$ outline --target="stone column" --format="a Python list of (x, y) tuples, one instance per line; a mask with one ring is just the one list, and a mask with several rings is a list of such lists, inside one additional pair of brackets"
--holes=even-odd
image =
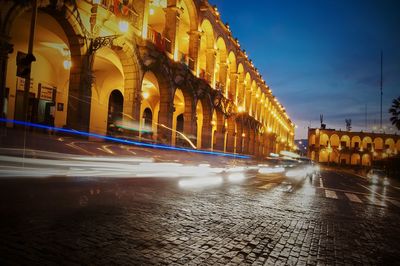
[(259, 130), (255, 130), (255, 134), (254, 147), (254, 155), (258, 157), (260, 153), (260, 135), (258, 131)]
[[(7, 37), (0, 37), (0, 118), (4, 118), (5, 114), (3, 112), (4, 106), (4, 102), (6, 95), (6, 82), (7, 72), (8, 58), (8, 54), (13, 52), (13, 45), (8, 42), (9, 38)], [(0, 123), (0, 126), (4, 124)]]
[(235, 119), (234, 117), (230, 117), (229, 119), (228, 117), (228, 125), (227, 132), (228, 130), (227, 139), (226, 151), (229, 152), (235, 152), (235, 148), (236, 140), (237, 135), (235, 131)]
[(157, 131), (158, 131), (158, 139), (162, 141), (163, 143), (167, 144), (171, 144), (172, 138), (172, 132), (171, 130), (164, 127), (165, 126), (169, 128), (172, 128), (173, 113), (174, 113), (173, 101), (167, 99), (163, 99), (163, 97), (161, 97), (160, 107), (159, 114), (159, 118), (158, 123), (159, 123)]
[(217, 115), (217, 130), (215, 135), (216, 139), (216, 143), (214, 148), (215, 150), (224, 151), (225, 137), (225, 129), (226, 131), (225, 124), (225, 118), (223, 114), (219, 115)]
[(246, 124), (244, 125), (243, 126), (243, 132), (245, 135), (243, 138), (243, 143), (244, 143), (243, 147), (243, 151), (241, 151), (245, 154), (250, 154), (249, 151), (250, 134), (250, 131)]
[(179, 43), (178, 41), (180, 18), (182, 11), (178, 6), (177, 8), (176, 3), (171, 5), (164, 9), (166, 21), (164, 31), (164, 35), (170, 42), (170, 47), (166, 46), (168, 53), (169, 51), (172, 55), (174, 60), (179, 61), (178, 55), (179, 47), (178, 48)]
[(215, 88), (215, 70), (216, 56), (216, 52), (214, 48), (208, 48), (206, 51), (206, 79), (211, 85), (211, 87)]
[(254, 150), (255, 138), (255, 134), (254, 129), (249, 129), (249, 139), (248, 150), (249, 154), (254, 155)]
[(237, 134), (236, 132), (237, 137), (236, 140), (237, 138), (236, 152), (239, 153), (243, 153), (243, 149), (244, 150), (242, 146), (244, 142), (243, 142), (244, 140), (242, 136), (243, 132), (243, 125), (241, 116), (240, 116), (236, 118), (237, 128)]
[[(143, 6), (143, 14), (140, 15), (144, 16), (142, 18), (142, 37), (143, 39), (147, 39), (148, 35), (148, 29), (149, 11), (149, 0), (145, 0), (141, 2)], [(140, 4), (139, 2), (138, 4)]]
[(203, 118), (202, 137), (202, 149), (209, 149), (211, 148), (212, 134), (212, 127), (211, 123), (212, 119), (212, 113), (211, 111), (209, 115), (204, 115)]
[(200, 48), (201, 32), (196, 30), (197, 31), (190, 31), (189, 34), (189, 67), (196, 75), (198, 72), (198, 65)]
[(229, 95), (229, 99), (231, 99), (237, 106), (238, 102), (238, 93), (237, 89), (238, 83), (238, 74), (236, 73), (230, 73), (230, 82)]
[(87, 54), (85, 55), (71, 55), (72, 65), (74, 66), (71, 70), (68, 96), (67, 119), (67, 127), (73, 129), (88, 132), (90, 123), (91, 96), (92, 92), (92, 59), (93, 55)]
[(227, 94), (228, 88), (227, 84), (228, 76), (227, 77), (228, 69), (228, 64), (225, 62), (220, 62), (220, 66), (219, 73), (220, 78), (219, 79), (221, 84), (223, 84), (223, 86), (221, 89), (226, 98), (228, 98), (228, 92)]
[[(186, 137), (187, 137), (192, 141), (194, 145), (196, 145), (195, 140), (195, 139), (197, 136), (197, 118), (196, 113), (193, 109), (191, 105), (187, 108), (185, 108), (185, 111), (183, 115), (184, 117), (184, 126), (183, 130)], [(186, 102), (185, 105), (187, 104)]]

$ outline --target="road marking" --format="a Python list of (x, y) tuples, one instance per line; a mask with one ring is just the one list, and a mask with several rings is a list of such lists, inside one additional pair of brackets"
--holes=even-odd
[(368, 190), (377, 195), (381, 196), (382, 197), (386, 197), (369, 188), (365, 186), (360, 184), (360, 183), (357, 184)]
[(397, 207), (399, 207), (400, 209), (400, 202), (395, 200), (389, 199), (386, 200), (388, 201)]
[(323, 182), (321, 177), (320, 179), (319, 177), (320, 187), (323, 188), (324, 188)]
[(355, 195), (356, 194), (349, 193), (345, 193), (345, 194), (349, 200), (353, 202), (361, 203), (363, 202), (359, 199), (360, 198)]
[(325, 195), (327, 198), (338, 199), (337, 195), (335, 191), (327, 190), (325, 190)]
[(387, 207), (387, 204), (383, 201), (382, 201), (375, 197), (375, 195), (370, 195), (372, 196), (366, 197), (372, 204), (373, 205), (374, 205), (382, 207)]

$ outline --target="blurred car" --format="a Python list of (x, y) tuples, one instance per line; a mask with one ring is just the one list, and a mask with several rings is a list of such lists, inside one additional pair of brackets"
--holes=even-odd
[(371, 184), (380, 185), (389, 185), (389, 181), (385, 171), (381, 169), (371, 169), (367, 174), (367, 179)]

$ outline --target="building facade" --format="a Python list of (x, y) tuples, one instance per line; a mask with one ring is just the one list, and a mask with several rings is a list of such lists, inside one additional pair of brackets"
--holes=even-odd
[(359, 132), (339, 131), (332, 129), (309, 128), (308, 133), (308, 155), (310, 159), (320, 163), (331, 163), (344, 165), (365, 166), (367, 167), (372, 165), (374, 161), (384, 159), (396, 155), (400, 153), (400, 136), (391, 134)]
[(32, 63), (29, 90), (29, 104), (25, 113), (23, 105), (25, 82), (18, 64), (27, 52), (31, 32), (32, 1), (18, 1), (4, 0), (2, 4), (0, 23), (0, 60), (2, 108), (7, 119), (25, 120), (38, 123), (47, 123), (53, 120), (56, 127), (66, 127), (101, 134), (114, 134), (117, 128), (127, 135), (146, 135), (172, 145), (179, 145), (183, 134), (198, 148), (249, 154), (260, 156), (294, 147), (294, 125), (279, 102), (231, 32), (228, 24), (222, 23), (218, 10), (206, 1), (192, 0), (91, 0), (50, 1), (38, 0), (38, 9), (33, 42), (33, 54), (36, 60)]

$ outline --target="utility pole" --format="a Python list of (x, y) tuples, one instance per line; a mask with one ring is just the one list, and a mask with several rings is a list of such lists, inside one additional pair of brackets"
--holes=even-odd
[(368, 109), (367, 108), (367, 103), (365, 106), (365, 130), (368, 131), (368, 117), (367, 113)]
[(29, 66), (28, 68), (29, 70), (25, 78), (24, 90), (23, 101), (23, 111), (24, 121), (27, 122), (28, 118), (29, 96), (30, 87), (31, 79), (31, 64), (34, 60), (35, 62), (35, 57), (33, 55), (33, 45), (35, 36), (35, 32), (37, 15), (37, 0), (33, 0), (32, 15), (31, 19), (30, 32), (28, 48), (28, 52), (25, 59), (25, 63)]
[(383, 90), (383, 53), (381, 49), (381, 71), (380, 88), (380, 129), (382, 132), (382, 106)]

